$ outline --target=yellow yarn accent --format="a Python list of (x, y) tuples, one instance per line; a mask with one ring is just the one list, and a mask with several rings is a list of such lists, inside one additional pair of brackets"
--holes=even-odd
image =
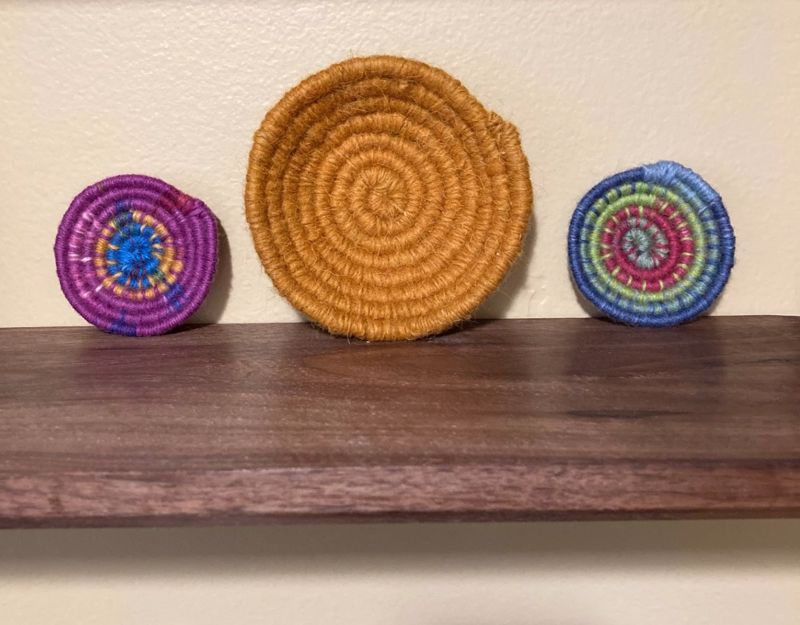
[(533, 201), (528, 168), (516, 128), (484, 108), (454, 77), (418, 61), (380, 56), (347, 60), (311, 76), (287, 93), (267, 115), (256, 134), (250, 155), (245, 194), (246, 213), (256, 249), (277, 290), (308, 317), (333, 333), (373, 340), (409, 339), (441, 332), (467, 317), (496, 288), (521, 249)]
[(159, 263), (159, 270), (165, 275), (166, 275), (173, 271), (177, 273), (181, 271), (183, 267), (182, 261), (174, 261), (175, 251), (174, 247), (170, 245), (164, 251)]

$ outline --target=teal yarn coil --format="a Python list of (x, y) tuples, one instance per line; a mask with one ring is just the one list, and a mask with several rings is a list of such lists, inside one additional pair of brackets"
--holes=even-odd
[(594, 186), (578, 204), (571, 221), (568, 236), (568, 253), (571, 275), (578, 290), (599, 310), (613, 320), (633, 326), (674, 326), (691, 320), (707, 311), (727, 283), (734, 261), (735, 239), (729, 218), (721, 198), (709, 184), (689, 168), (671, 161), (663, 161), (612, 175)]

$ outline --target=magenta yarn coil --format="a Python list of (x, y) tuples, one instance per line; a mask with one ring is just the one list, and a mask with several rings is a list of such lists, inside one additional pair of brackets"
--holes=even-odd
[(107, 178), (88, 187), (75, 197), (61, 221), (54, 246), (57, 272), (64, 295), (82, 317), (104, 331), (122, 335), (141, 336), (162, 334), (178, 326), (197, 310), (209, 292), (216, 268), (218, 251), (217, 220), (211, 211), (201, 200), (188, 196), (164, 181), (147, 176), (128, 174)]

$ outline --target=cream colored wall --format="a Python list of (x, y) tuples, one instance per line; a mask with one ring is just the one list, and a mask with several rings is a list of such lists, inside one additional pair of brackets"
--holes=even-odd
[(481, 310), (482, 316), (583, 316), (566, 269), (565, 233), (576, 200), (599, 179), (620, 169), (664, 158), (678, 160), (701, 172), (724, 196), (737, 234), (737, 264), (715, 314), (800, 314), (800, 215), (795, 200), (800, 162), (800, 2), (624, 0), (568, 1), (465, 0), (274, 2), (145, 1), (5, 0), (0, 4), (0, 132), (3, 142), (0, 157), (0, 293), (0, 326), (82, 324), (58, 290), (51, 247), (59, 219), (74, 195), (90, 182), (117, 172), (154, 174), (205, 200), (218, 215), (227, 235), (219, 281), (198, 319), (230, 322), (297, 320), (296, 314), (272, 289), (256, 258), (243, 215), (243, 183), (251, 136), (267, 109), (304, 76), (352, 54), (391, 53), (412, 56), (442, 67), (463, 81), (485, 104), (519, 126), (531, 165), (536, 198), (534, 234), (526, 254), (498, 293)]
[(748, 522), (650, 522), (477, 525), (315, 526), (185, 530), (0, 531), (0, 623), (12, 625), (679, 625), (798, 625), (800, 616), (800, 521), (752, 521)]
[[(77, 324), (82, 322), (60, 295), (50, 249), (59, 219), (74, 193), (98, 178), (122, 171), (155, 174), (206, 200), (220, 218), (228, 238), (219, 283), (199, 318), (235, 322), (293, 320), (296, 314), (272, 291), (251, 247), (242, 209), (242, 188), (250, 137), (268, 107), (306, 74), (349, 55), (383, 52), (415, 56), (451, 71), (488, 105), (519, 126), (532, 167), (536, 199), (536, 244), (482, 314), (518, 316), (584, 315), (569, 286), (564, 253), (565, 228), (576, 201), (596, 180), (619, 169), (665, 157), (681, 161), (700, 171), (726, 199), (738, 238), (738, 262), (716, 314), (775, 313), (800, 315), (800, 212), (794, 199), (800, 168), (800, 36), (800, 2), (487, 1), (251, 2), (39, 1), (6, 0), (0, 4), (0, 288), (0, 326)], [(0, 531), (0, 622), (21, 625), (268, 623), (347, 625), (556, 625), (795, 624), (800, 621), (800, 523), (792, 521), (742, 522), (280, 527), (194, 530)]]

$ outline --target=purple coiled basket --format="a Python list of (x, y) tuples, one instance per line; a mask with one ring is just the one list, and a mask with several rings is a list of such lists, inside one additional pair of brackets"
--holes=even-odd
[(80, 315), (97, 327), (111, 333), (134, 336), (163, 334), (183, 323), (202, 303), (209, 291), (216, 269), (218, 250), (216, 217), (203, 202), (187, 195), (162, 180), (142, 175), (118, 175), (100, 181), (84, 190), (72, 201), (59, 226), (54, 248), (58, 278), (65, 296)]

